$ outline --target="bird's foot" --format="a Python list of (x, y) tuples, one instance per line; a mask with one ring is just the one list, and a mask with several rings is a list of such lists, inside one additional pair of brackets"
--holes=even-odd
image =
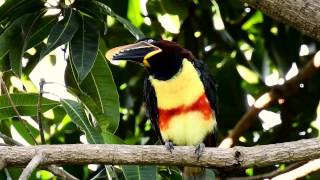
[(170, 151), (171, 154), (172, 152), (172, 151), (174, 148), (173, 143), (170, 141), (165, 141), (165, 146), (168, 151)]
[(197, 145), (195, 151), (196, 156), (197, 154), (197, 160), (199, 160), (205, 148), (205, 144), (203, 143), (201, 143)]

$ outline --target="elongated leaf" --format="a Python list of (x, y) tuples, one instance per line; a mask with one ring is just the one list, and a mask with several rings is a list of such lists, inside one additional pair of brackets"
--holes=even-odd
[(55, 15), (53, 16), (46, 16), (41, 18), (36, 22), (32, 32), (31, 31), (30, 39), (29, 41), (26, 49), (28, 49), (42, 42), (45, 38), (49, 36), (49, 33), (53, 26), (57, 23), (58, 18), (59, 17)]
[(9, 51), (9, 50), (11, 43), (15, 38), (21, 31), (21, 25), (33, 14), (27, 14), (25, 15), (20, 17), (13, 22), (0, 36), (0, 61)]
[(89, 143), (94, 144), (103, 144), (103, 139), (101, 135), (91, 126), (86, 114), (81, 104), (77, 102), (72, 100), (62, 99), (61, 102), (66, 111), (71, 118), (74, 123), (78, 126), (79, 126), (82, 131), (86, 134), (86, 137)]
[(79, 81), (81, 81), (87, 76), (94, 64), (94, 63), (97, 53), (99, 42), (99, 34), (97, 28), (94, 23), (90, 22), (91, 21), (87, 18), (80, 15), (82, 20), (81, 25), (77, 32), (74, 36), (71, 42), (71, 46), (70, 46), (73, 64), (74, 64), (79, 78)]
[(15, 38), (15, 45), (11, 45), (9, 52), (9, 56), (11, 69), (18, 77), (20, 77), (22, 72), (22, 59), (23, 51), (24, 41), (20, 34)]
[[(19, 94), (12, 94), (10, 95), (17, 109), (22, 116), (35, 116), (37, 113), (37, 108), (38, 94), (23, 94), (17, 93)], [(17, 116), (17, 115), (14, 111), (8, 98), (6, 95), (1, 95), (0, 98), (0, 119), (4, 119)], [(43, 112), (44, 112), (58, 105), (60, 103), (44, 98), (43, 97), (42, 104), (42, 108)]]
[(48, 43), (45, 49), (42, 50), (40, 57), (40, 59), (42, 58), (53, 50), (59, 46), (64, 44), (70, 41), (73, 37), (79, 27), (78, 19), (75, 14), (75, 13), (72, 9), (68, 8), (66, 8), (64, 14), (64, 19), (56, 24), (57, 25), (54, 25), (50, 32), (49, 38), (48, 39)]
[(95, 103), (99, 108), (101, 112), (106, 118), (99, 118), (99, 116), (95, 116), (101, 128), (102, 132), (110, 131), (111, 133), (115, 132), (118, 126), (120, 117), (119, 108), (119, 96), (116, 89), (116, 86), (113, 79), (112, 74), (102, 52), (99, 50), (95, 63), (91, 71), (81, 84), (81, 89), (94, 99)]
[[(25, 140), (30, 144), (33, 145), (35, 145), (33, 138), (31, 137), (24, 124), (25, 123), (23, 123), (18, 120), (11, 120), (11, 122), (14, 127), (17, 131), (23, 138)], [(30, 124), (26, 123), (27, 128), (29, 129), (34, 137), (37, 137), (39, 135), (39, 131), (32, 126)]]
[(9, 21), (13, 21), (18, 17), (20, 17), (24, 15), (24, 14), (31, 13), (39, 12), (43, 7), (44, 9), (44, 3), (43, 1), (35, 0), (6, 0), (4, 4), (0, 6), (0, 22), (2, 22), (5, 20)]
[(99, 7), (105, 11), (105, 13), (111, 16), (116, 18), (119, 22), (123, 24), (125, 28), (129, 30), (132, 35), (134, 35), (137, 40), (145, 38), (145, 36), (142, 31), (141, 31), (132, 24), (127, 20), (118, 15), (114, 12), (111, 9), (111, 8), (104, 4), (100, 2), (96, 1), (96, 3)]
[(90, 112), (92, 116), (97, 120), (98, 126), (95, 128), (99, 131), (103, 138), (104, 143), (109, 144), (124, 144), (124, 141), (110, 132), (109, 133), (108, 128), (110, 123), (107, 117), (102, 111), (101, 105), (100, 101), (95, 101), (92, 96), (89, 96), (82, 91), (75, 80), (76, 78), (76, 74), (74, 73), (75, 69), (74, 66), (71, 66), (71, 62), (69, 59), (68, 64), (68, 65), (66, 69), (66, 83), (68, 86), (68, 91), (77, 96)]
[[(78, 95), (77, 96), (81, 101), (88, 109), (98, 122), (98, 127), (103, 138), (105, 144), (124, 144), (124, 141), (120, 138), (116, 136), (108, 131), (107, 130), (109, 125), (107, 116), (101, 111), (101, 109), (90, 96), (84, 94), (84, 93), (75, 90), (68, 89), (71, 90), (74, 94)], [(103, 128), (103, 132), (102, 130)]]
[(126, 178), (126, 180), (155, 180), (156, 178), (156, 173), (157, 171), (156, 166), (143, 166), (129, 165), (126, 165), (122, 166), (122, 169)]

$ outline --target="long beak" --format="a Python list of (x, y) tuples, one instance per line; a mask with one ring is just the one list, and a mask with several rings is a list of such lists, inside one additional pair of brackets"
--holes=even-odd
[(158, 47), (148, 43), (147, 43), (143, 41), (136, 43), (117, 47), (112, 49), (107, 52), (106, 56), (109, 61), (120, 60), (129, 60), (144, 64), (146, 66), (150, 65), (147, 63), (147, 59), (148, 59), (154, 55), (160, 53), (162, 50)]

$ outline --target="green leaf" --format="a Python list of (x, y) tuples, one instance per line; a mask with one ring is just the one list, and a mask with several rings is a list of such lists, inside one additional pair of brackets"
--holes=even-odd
[(154, 180), (156, 179), (156, 175), (157, 171), (156, 166), (143, 166), (129, 165), (125, 165), (121, 167), (126, 178), (126, 180)]
[(119, 96), (117, 92), (116, 86), (113, 79), (112, 74), (102, 52), (99, 49), (95, 63), (91, 71), (87, 77), (83, 81), (80, 86), (83, 91), (93, 98), (100, 110), (106, 118), (99, 118), (99, 116), (95, 116), (101, 128), (102, 132), (110, 131), (111, 133), (115, 132), (118, 127), (120, 117), (119, 108), (120, 107), (119, 100)]
[(18, 120), (12, 120), (12, 124), (22, 138), (30, 144), (33, 145), (35, 145), (33, 138), (32, 138), (26, 128), (26, 127), (27, 126), (28, 126), (27, 128), (30, 129), (33, 136), (36, 137), (39, 135), (39, 131), (29, 124), (27, 122), (25, 127), (25, 125), (23, 124), (25, 123), (23, 123)]
[(96, 1), (96, 3), (100, 8), (104, 10), (105, 13), (115, 18), (121, 23), (123, 24), (125, 28), (129, 30), (132, 35), (134, 35), (137, 40), (145, 38), (145, 36), (142, 31), (141, 31), (132, 24), (127, 20), (118, 15), (114, 12), (111, 9), (111, 8), (104, 4), (100, 2)]
[(46, 16), (41, 18), (36, 22), (32, 32), (31, 33), (26, 50), (32, 47), (37, 45), (42, 42), (45, 38), (49, 36), (49, 33), (53, 26), (57, 23), (58, 18), (59, 17), (55, 15), (53, 16)]
[(103, 138), (105, 144), (125, 144), (123, 140), (119, 137), (109, 132), (104, 132), (101, 134)]
[(128, 9), (127, 16), (128, 18), (135, 26), (140, 27), (141, 23), (142, 25), (144, 21), (142, 15), (141, 17), (140, 6), (140, 0), (131, 1), (133, 0), (129, 1), (128, 2)]
[(4, 22), (5, 20), (12, 21), (18, 17), (20, 17), (24, 15), (24, 14), (38, 12), (44, 7), (44, 3), (43, 1), (35, 0), (6, 0), (4, 4), (0, 6), (0, 22)]
[[(23, 94), (18, 93), (16, 94), (10, 94), (11, 97), (17, 109), (21, 116), (33, 116), (37, 115), (37, 110), (38, 94)], [(0, 119), (6, 119), (8, 118), (17, 116), (7, 96), (5, 95), (1, 95), (0, 98)], [(44, 112), (58, 105), (60, 103), (44, 98), (42, 100), (42, 108), (43, 112)]]
[(8, 52), (9, 52), (10, 46), (13, 41), (17, 35), (20, 35), (22, 24), (26, 23), (24, 22), (33, 14), (27, 14), (23, 16), (22, 16), (17, 19), (7, 28), (5, 30), (0, 36), (0, 59), (1, 61)]
[(74, 124), (75, 123), (86, 135), (86, 137), (89, 143), (92, 144), (103, 144), (103, 139), (99, 133), (91, 126), (83, 107), (82, 104), (72, 100), (62, 99), (61, 98), (61, 102), (67, 113), (71, 118)]
[(64, 12), (64, 19), (53, 26), (51, 30), (46, 48), (43, 49), (41, 53), (40, 58), (41, 59), (46, 55), (59, 46), (64, 44), (70, 41), (73, 37), (79, 27), (78, 19), (75, 15), (75, 13), (71, 8), (67, 8)]
[(19, 77), (21, 77), (22, 71), (22, 61), (23, 51), (24, 41), (20, 34), (15, 39), (15, 44), (13, 45), (11, 45), (9, 52), (10, 66), (12, 71)]
[(89, 18), (84, 17), (80, 15), (82, 20), (81, 26), (77, 32), (74, 36), (71, 42), (71, 47), (70, 45), (72, 60), (78, 74), (79, 80), (80, 81), (81, 81), (87, 76), (94, 64), (98, 49), (99, 39), (99, 34), (97, 28), (94, 23), (90, 22)]

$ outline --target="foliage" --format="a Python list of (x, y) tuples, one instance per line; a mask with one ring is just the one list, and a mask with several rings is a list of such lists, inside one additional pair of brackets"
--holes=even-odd
[[(140, 38), (147, 37), (177, 41), (200, 59), (206, 62), (219, 85), (218, 91), (220, 112), (218, 118), (219, 140), (226, 136), (249, 107), (248, 103), (270, 89), (274, 85), (280, 84), (297, 73), (297, 68), (302, 68), (319, 48), (320, 44), (288, 26), (274, 21), (260, 12), (250, 8), (238, 1), (226, 0), (209, 1), (201, 0), (146, 0), (77, 0), (73, 1), (17, 0), (6, 0), (0, 7), (0, 67), (2, 77), (13, 101), (23, 119), (27, 119), (28, 127), (39, 144), (40, 140), (36, 119), (39, 109), (37, 84), (38, 78), (44, 78), (47, 82), (41, 106), (46, 144), (57, 144), (79, 143), (83, 136), (82, 143), (101, 143), (156, 144), (157, 140), (151, 127), (150, 121), (146, 119), (142, 98), (143, 80), (147, 75), (141, 66), (129, 63), (121, 63), (116, 66), (108, 63), (105, 58), (106, 51), (116, 46), (131, 43)], [(286, 98), (284, 104), (278, 104), (262, 112), (249, 131), (240, 138), (240, 145), (249, 146), (289, 141), (319, 136), (319, 102), (320, 88), (318, 75), (300, 86), (300, 91), (294, 96)], [(99, 166), (97, 170), (84, 166), (64, 166), (65, 170), (82, 179), (107, 176), (129, 179), (181, 179), (177, 168), (141, 166)], [(20, 121), (2, 86), (0, 101), (0, 132), (27, 144), (35, 144), (25, 127)], [(63, 95), (57, 89), (62, 85), (50, 82), (50, 68), (60, 63), (67, 63), (66, 67), (53, 76), (64, 75), (65, 79), (64, 83), (69, 95)], [(276, 169), (275, 166), (265, 168), (253, 168), (233, 173), (232, 176), (251, 176)], [(16, 180), (16, 174), (20, 174), (22, 168), (9, 168), (0, 172), (0, 180), (10, 174)], [(32, 178), (47, 179), (53, 177), (49, 172), (41, 170), (34, 173)], [(31, 77), (38, 67), (45, 67), (45, 74), (37, 74), (36, 78)], [(54, 85), (54, 88), (48, 89), (49, 85)], [(214, 176), (210, 170), (210, 177)]]

